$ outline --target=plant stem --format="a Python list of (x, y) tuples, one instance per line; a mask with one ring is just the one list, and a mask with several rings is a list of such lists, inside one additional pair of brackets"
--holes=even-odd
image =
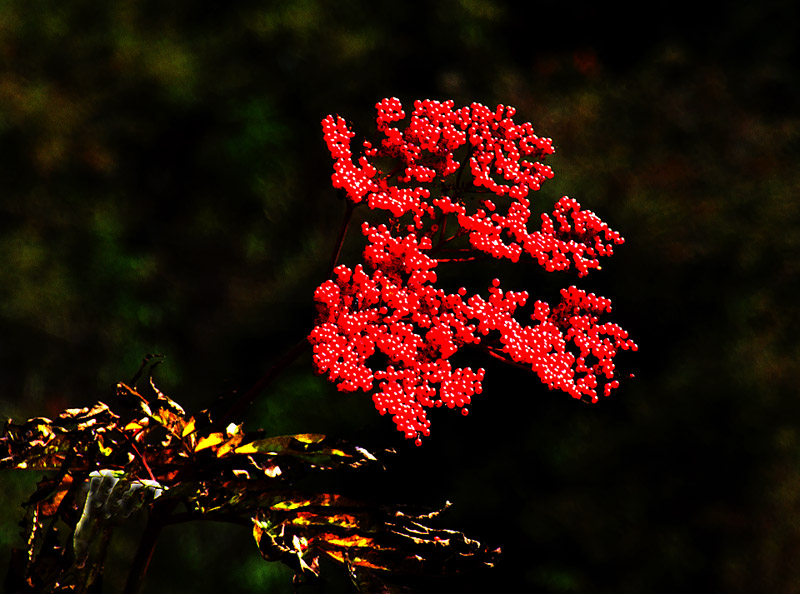
[(156, 544), (161, 531), (177, 502), (170, 500), (161, 504), (157, 502), (151, 507), (146, 526), (130, 568), (123, 594), (140, 594)]
[(458, 170), (456, 174), (455, 185), (456, 189), (461, 189), (461, 180), (463, 172), (466, 168), (469, 162), (473, 152), (474, 148), (471, 142), (467, 141), (467, 150), (466, 155), (460, 165)]
[[(253, 386), (239, 396), (227, 410), (223, 413), (219, 419), (212, 421), (216, 426), (223, 427), (237, 417), (252, 404), (258, 394), (281, 372), (300, 356), (309, 345), (307, 339), (303, 338), (268, 370)], [(356, 205), (347, 200), (345, 215), (336, 242), (326, 278), (331, 277), (338, 261), (354, 210)]]
[(214, 421), (214, 426), (223, 427), (244, 412), (253, 402), (258, 394), (295, 360), (301, 355), (310, 344), (305, 337), (300, 341), (286, 353), (250, 388), (239, 396), (227, 410), (221, 415), (219, 419)]
[(491, 356), (507, 364), (517, 367), (526, 371), (530, 372), (531, 370), (530, 366), (519, 363), (515, 361), (508, 356), (499, 349), (497, 349), (494, 347), (484, 347), (484, 351)]
[(332, 275), (338, 261), (349, 226), (352, 215), (356, 205), (348, 200), (347, 202), (345, 215), (337, 240), (326, 278), (330, 278)]

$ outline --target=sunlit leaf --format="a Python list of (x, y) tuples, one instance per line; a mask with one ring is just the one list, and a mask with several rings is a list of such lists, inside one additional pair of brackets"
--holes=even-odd
[[(401, 575), (414, 575), (441, 574), (459, 570), (462, 565), (473, 563), (491, 565), (498, 552), (490, 550), (459, 532), (433, 526), (429, 523), (436, 520), (439, 511), (415, 513), (377, 506), (332, 494), (317, 494), (311, 497), (287, 493), (261, 508), (253, 518), (256, 541), (263, 556), (269, 560), (288, 556), (297, 557), (296, 566), (319, 567), (319, 556), (324, 556), (348, 567), (352, 573), (354, 567), (363, 570), (376, 570)], [(305, 544), (301, 549), (296, 546), (297, 541)]]
[[(319, 575), (321, 557), (341, 564), (357, 583), (378, 580), (363, 573), (377, 571), (395, 575), (439, 575), (464, 562), (490, 563), (493, 553), (459, 532), (431, 527), (437, 512), (419, 514), (352, 499), (333, 493), (292, 491), (289, 486), (309, 474), (379, 465), (377, 457), (365, 449), (325, 435), (313, 433), (267, 437), (262, 432), (246, 433), (242, 425), (230, 424), (222, 431), (213, 431), (214, 423), (200, 423), (150, 383), (154, 396), (147, 399), (135, 389), (121, 383), (117, 387), (117, 398), (109, 405), (99, 402), (92, 407), (69, 409), (53, 420), (40, 417), (18, 424), (7, 420), (0, 438), (0, 467), (57, 471), (56, 476), (42, 480), (27, 504), (29, 511), (27, 559), (15, 575), (43, 592), (86, 591), (101, 576), (105, 554), (116, 524), (127, 519), (137, 509), (154, 505), (154, 499), (181, 506), (185, 519), (203, 518), (252, 524), (254, 537), (264, 559), (288, 563), (296, 572)], [(71, 535), (68, 548), (57, 534)]]
[(98, 449), (103, 456), (111, 456), (114, 450), (112, 446), (106, 446), (103, 438), (102, 434), (97, 434), (98, 439), (97, 441), (98, 445)]
[(239, 446), (235, 450), (235, 454), (256, 454), (290, 456), (303, 460), (310, 464), (321, 466), (337, 466), (343, 464), (355, 467), (377, 461), (374, 455), (363, 448), (342, 443), (321, 434), (300, 434), (257, 439)]
[(209, 435), (198, 440), (198, 441), (194, 449), (195, 452), (197, 452), (207, 448), (215, 446), (225, 441), (225, 436), (221, 433), (213, 433)]
[(181, 437), (185, 437), (195, 431), (195, 420), (192, 416), (186, 423), (181, 433)]
[(149, 382), (152, 389), (155, 393), (160, 404), (169, 409), (178, 418), (184, 418), (186, 414), (185, 410), (177, 403), (171, 399), (157, 388), (152, 377), (151, 377)]
[(143, 424), (138, 421), (131, 421), (124, 427), (124, 431), (133, 433), (143, 429), (148, 425)]
[(291, 436), (296, 440), (302, 443), (312, 444), (313, 443), (320, 443), (324, 440), (326, 436), (321, 434), (298, 434)]
[(216, 449), (216, 455), (219, 459), (224, 456), (230, 452), (234, 451), (239, 444), (243, 441), (244, 437), (243, 433), (240, 431), (238, 431), (233, 433), (229, 438)]

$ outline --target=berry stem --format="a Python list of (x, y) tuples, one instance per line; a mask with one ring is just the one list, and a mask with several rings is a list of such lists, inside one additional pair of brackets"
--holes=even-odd
[(488, 257), (482, 258), (475, 256), (470, 257), (463, 257), (441, 258), (436, 258), (437, 263), (450, 263), (469, 262), (481, 259), (488, 259)]
[(519, 363), (515, 361), (503, 353), (498, 349), (493, 348), (495, 347), (484, 346), (483, 350), (491, 356), (505, 363), (519, 368), (529, 372), (531, 371), (530, 366)]
[(346, 209), (344, 219), (342, 223), (329, 267), (326, 278), (331, 278), (339, 258), (348, 229), (351, 218), (356, 205), (348, 200), (346, 202)]
[[(435, 258), (438, 263), (459, 262), (464, 262), (490, 259), (492, 256), (476, 250), (468, 248), (463, 249), (454, 249), (448, 250), (440, 249), (436, 250), (437, 257)], [(455, 239), (456, 236), (446, 239), (445, 243)]]
[(439, 224), (439, 236), (436, 245), (433, 249), (439, 249), (442, 244), (449, 240), (445, 240), (445, 237), (447, 222), (449, 215), (447, 214), (442, 214), (438, 222)]
[(469, 162), (473, 152), (473, 145), (469, 142), (467, 142), (467, 148), (466, 155), (461, 163), (459, 168), (456, 174), (455, 185), (456, 190), (462, 190), (461, 181), (462, 176), (463, 172), (466, 168)]
[(224, 427), (235, 418), (239, 417), (254, 401), (256, 397), (266, 387), (284, 370), (302, 354), (310, 345), (309, 340), (305, 337), (287, 352), (250, 388), (246, 392), (242, 393), (214, 424), (220, 427)]

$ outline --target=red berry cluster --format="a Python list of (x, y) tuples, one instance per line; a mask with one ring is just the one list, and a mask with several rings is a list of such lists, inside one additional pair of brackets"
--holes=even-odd
[(327, 116), (322, 123), (325, 141), (335, 161), (332, 182), (352, 204), (366, 203), (371, 210), (387, 214), (386, 225), (363, 224), (364, 262), (353, 269), (342, 265), (314, 293), (320, 315), (310, 336), (315, 366), (342, 390), (370, 392), (380, 413), (390, 413), (399, 430), (417, 443), (431, 432), (426, 410), (433, 407), (464, 408), (480, 390), (485, 370), (452, 366), (451, 357), (465, 345), (475, 346), (495, 357), (533, 370), (547, 386), (593, 402), (618, 387), (613, 360), (618, 351), (638, 348), (619, 325), (599, 322), (599, 316), (611, 310), (609, 300), (571, 287), (561, 291), (561, 302), (553, 308), (538, 300), (530, 308), (530, 325), (521, 324), (515, 316), (528, 305), (528, 292), (502, 291), (498, 278), (492, 281), (485, 298), (461, 288), (451, 294), (438, 287), (435, 269), (442, 262), (465, 262), (488, 256), (515, 261), (526, 254), (549, 271), (574, 269), (583, 277), (625, 240), (596, 216), (569, 197), (560, 198), (551, 214), (542, 214), (540, 229), (528, 231), (531, 203), (527, 196), (554, 174), (541, 160), (554, 152), (551, 140), (536, 136), (530, 123), (514, 123), (515, 108), (499, 105), (495, 111), (476, 103), (456, 110), (452, 101), (417, 101), (405, 127), (396, 127), (407, 118), (399, 99), (389, 97), (376, 104), (378, 140), (363, 142), (361, 154), (355, 157), (351, 145), (354, 134), (342, 117)]

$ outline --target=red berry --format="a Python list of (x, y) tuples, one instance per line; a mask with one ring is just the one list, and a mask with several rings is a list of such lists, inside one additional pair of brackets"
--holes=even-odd
[[(308, 338), (314, 347), (314, 365), (342, 390), (369, 392), (381, 414), (390, 413), (398, 429), (417, 444), (431, 432), (426, 410), (435, 407), (460, 408), (465, 416), (472, 396), (481, 393), (484, 371), (453, 367), (450, 358), (467, 345), (477, 346), (496, 357), (531, 368), (547, 386), (593, 401), (617, 388), (614, 359), (619, 350), (637, 350), (637, 346), (617, 324), (599, 322), (600, 317), (611, 310), (610, 300), (570, 287), (561, 291), (561, 302), (554, 307), (537, 300), (525, 326), (514, 316), (529, 300), (528, 292), (501, 290), (499, 278), (491, 281), (486, 299), (461, 287), (452, 295), (437, 287), (439, 262), (470, 261), (479, 253), (515, 262), (526, 256), (551, 272), (575, 268), (579, 278), (600, 267), (598, 258), (613, 255), (613, 246), (623, 244), (622, 236), (566, 195), (556, 202), (551, 214), (541, 214), (539, 228), (530, 230), (531, 196), (554, 172), (540, 160), (554, 152), (552, 140), (535, 136), (531, 123), (514, 123), (515, 109), (500, 104), (494, 111), (478, 103), (455, 109), (453, 101), (418, 100), (408, 115), (397, 98), (386, 98), (376, 104), (379, 142), (364, 142), (362, 154), (355, 156), (350, 144), (355, 135), (342, 117), (327, 116), (322, 123), (324, 137), (335, 163), (331, 182), (354, 204), (363, 202), (386, 218), (385, 225), (362, 224), (364, 262), (351, 269), (342, 265), (314, 292), (318, 310), (317, 324)], [(471, 180), (471, 190), (495, 195), (474, 205), (455, 181)], [(447, 257), (448, 243), (465, 236), (470, 248), (459, 248), (465, 257)], [(459, 163), (455, 153), (470, 142), (469, 163)], [(387, 361), (382, 368), (371, 368), (379, 360)]]

